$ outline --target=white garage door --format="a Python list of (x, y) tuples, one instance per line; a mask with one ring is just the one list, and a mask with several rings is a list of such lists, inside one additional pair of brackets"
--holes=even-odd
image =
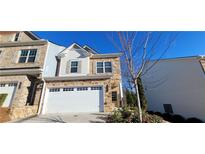
[(48, 89), (46, 93), (45, 102), (44, 106), (43, 113), (54, 113), (83, 112), (102, 112), (104, 107), (103, 102), (103, 91), (102, 87), (67, 87), (63, 88), (56, 88)]
[(17, 84), (18, 83), (0, 83), (0, 95), (3, 96), (4, 94), (5, 98), (1, 106), (2, 107), (9, 107), (12, 101), (15, 91)]

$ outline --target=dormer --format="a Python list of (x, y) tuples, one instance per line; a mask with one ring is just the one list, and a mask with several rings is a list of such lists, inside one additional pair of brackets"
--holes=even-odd
[(57, 76), (79, 76), (88, 75), (89, 73), (89, 58), (91, 54), (92, 53), (90, 53), (77, 44), (75, 43), (72, 44), (72, 45), (61, 52), (56, 56), (58, 64), (57, 65)]

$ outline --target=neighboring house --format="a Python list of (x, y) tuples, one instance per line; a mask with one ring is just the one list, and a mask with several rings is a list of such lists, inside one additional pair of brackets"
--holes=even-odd
[(38, 113), (52, 113), (75, 112), (108, 112), (119, 106), (121, 102), (121, 93), (122, 89), (121, 85), (120, 62), (120, 54), (99, 54), (88, 46), (82, 47), (74, 43), (68, 48), (63, 47), (39, 38), (31, 32), (0, 32), (0, 110), (5, 108), (10, 109), (8, 113), (11, 119), (16, 119), (26, 117)]
[(158, 62), (155, 66), (142, 77), (143, 84), (145, 89), (145, 94), (148, 100), (148, 110), (153, 111), (157, 111), (162, 113), (166, 113), (177, 114), (184, 116), (186, 118), (195, 117), (205, 121), (205, 58), (202, 56), (197, 56), (195, 57), (190, 57), (170, 59), (163, 59)]

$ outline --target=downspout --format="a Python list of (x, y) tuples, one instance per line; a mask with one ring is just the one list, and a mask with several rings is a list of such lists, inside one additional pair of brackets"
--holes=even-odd
[(122, 83), (121, 81), (119, 85), (120, 91), (120, 96), (121, 106), (124, 106), (123, 96), (123, 92)]
[(44, 75), (46, 67), (47, 61), (47, 57), (50, 45), (50, 43), (51, 42), (47, 41), (47, 48), (44, 60), (43, 70), (42, 75), (42, 80), (43, 84), (42, 82), (43, 86), (42, 91), (41, 93), (39, 105), (37, 115), (38, 113), (38, 115), (42, 113), (43, 107), (43, 102), (45, 93), (46, 83), (44, 79)]
[(43, 86), (40, 99), (38, 110), (38, 114), (37, 112), (38, 115), (42, 113), (43, 107), (43, 102), (45, 94), (46, 84), (45, 80), (43, 79), (42, 78), (43, 84)]

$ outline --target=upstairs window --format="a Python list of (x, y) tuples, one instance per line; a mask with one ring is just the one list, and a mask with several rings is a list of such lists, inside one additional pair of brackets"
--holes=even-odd
[(77, 73), (78, 71), (78, 61), (71, 61), (71, 68), (70, 72), (73, 73)]
[(20, 53), (19, 61), (17, 62), (21, 63), (24, 63), (35, 62), (36, 55), (37, 53), (37, 49), (31, 49), (27, 50), (21, 50), (21, 55)]
[(110, 62), (97, 62), (97, 73), (112, 73), (112, 63)]
[(103, 73), (104, 71), (103, 62), (97, 62), (97, 73)]
[(14, 41), (18, 41), (19, 39), (19, 37), (20, 33), (18, 33), (20, 32), (16, 33), (14, 40)]
[(112, 71), (112, 67), (111, 62), (106, 62), (104, 63), (105, 65), (105, 73), (111, 73)]

